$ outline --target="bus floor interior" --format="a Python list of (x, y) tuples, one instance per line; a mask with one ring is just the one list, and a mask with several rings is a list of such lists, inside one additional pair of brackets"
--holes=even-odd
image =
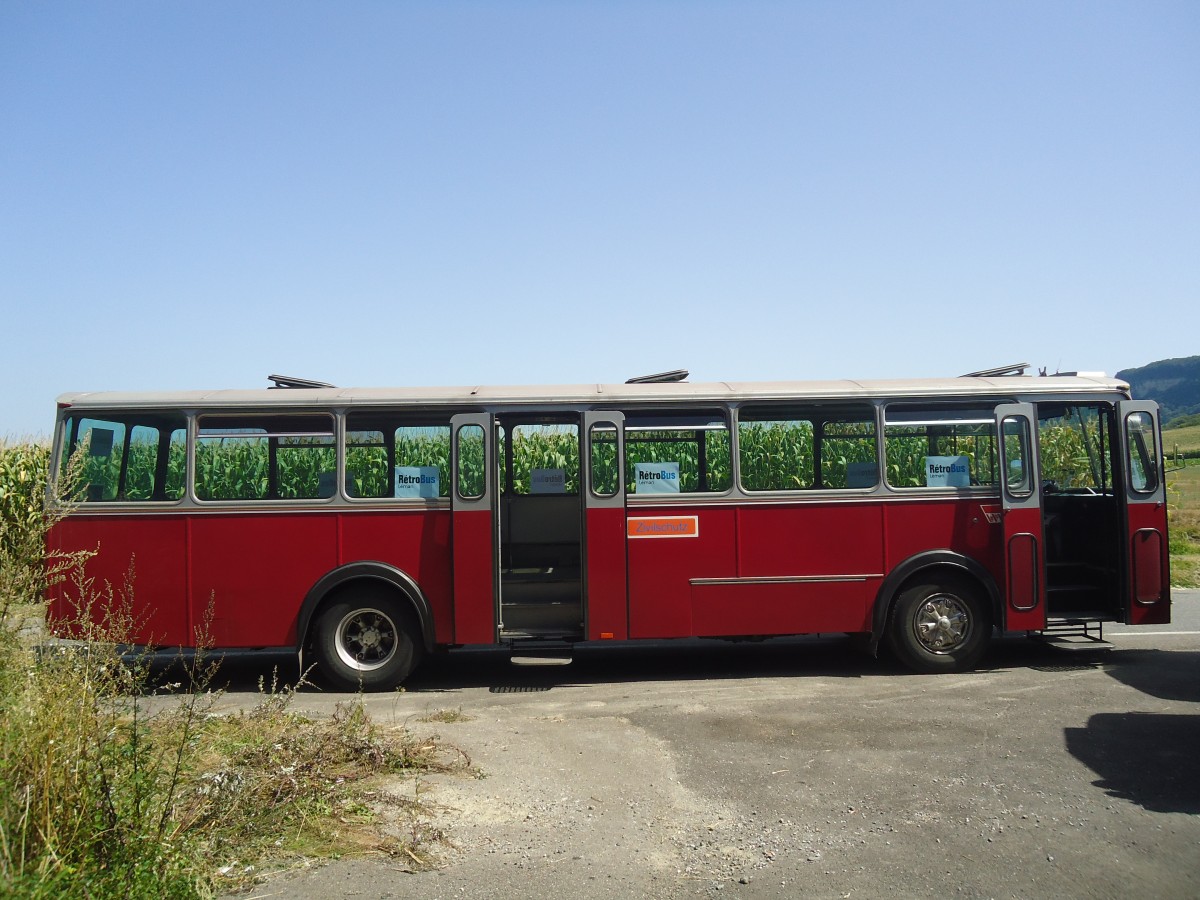
[(501, 498), (501, 563), (500, 572), (502, 636), (513, 638), (576, 639), (583, 636), (581, 521), (580, 497), (571, 495), (519, 495)]
[(1076, 619), (1119, 620), (1122, 616), (1120, 602), (1120, 537), (1117, 502), (1111, 494), (1048, 493), (1044, 498), (1044, 532), (1047, 580), (1047, 614), (1050, 619)]

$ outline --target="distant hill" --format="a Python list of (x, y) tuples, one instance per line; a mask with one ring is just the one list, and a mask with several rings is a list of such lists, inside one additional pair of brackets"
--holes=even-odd
[(1138, 368), (1124, 370), (1116, 373), (1116, 377), (1129, 382), (1134, 398), (1153, 400), (1160, 405), (1164, 424), (1183, 416), (1200, 414), (1200, 356), (1157, 361)]

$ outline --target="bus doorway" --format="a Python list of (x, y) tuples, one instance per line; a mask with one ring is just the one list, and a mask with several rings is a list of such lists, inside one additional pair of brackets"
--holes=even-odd
[[(1141, 622), (1165, 596), (1166, 510), (1159, 453), (1157, 409), (1152, 403), (1123, 401), (1116, 403), (1038, 403), (1038, 439), (1045, 541), (1046, 611), (1051, 619), (1090, 619)], [(1142, 514), (1137, 523), (1131, 520), (1135, 510)]]
[(579, 415), (516, 415), (498, 416), (497, 438), (501, 488), (498, 507), (499, 547), (500, 638), (575, 641), (584, 637), (583, 542), (583, 495), (581, 481)]
[(1108, 403), (1065, 403), (1043, 402), (1037, 404), (1039, 460), (1047, 590), (1047, 612), (1049, 620), (1126, 620), (1127, 559), (1124, 552), (1125, 508), (1120, 467), (1121, 452), (1115, 420), (1117, 407)]

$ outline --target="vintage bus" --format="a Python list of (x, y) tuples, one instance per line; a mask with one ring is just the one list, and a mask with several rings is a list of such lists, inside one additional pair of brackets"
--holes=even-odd
[[(523, 654), (589, 642), (851, 633), (922, 673), (974, 667), (996, 633), (1095, 634), (1102, 623), (1161, 624), (1170, 621), (1167, 516), (1156, 404), (1131, 399), (1127, 384), (1098, 375), (1030, 376), (1017, 367), (940, 380), (691, 384), (683, 373), (583, 386), (348, 389), (274, 376), (275, 388), (183, 393), (74, 393), (59, 397), (52, 496), (73, 498), (48, 539), (52, 551), (99, 550), (86, 569), (96, 586), (126, 584), (137, 644), (191, 647), (201, 626), (217, 649), (294, 649), (338, 688), (389, 689), (401, 683), (426, 654), (465, 645), (506, 645)], [(82, 599), (62, 584), (52, 591), (50, 621), (63, 636), (75, 634)]]

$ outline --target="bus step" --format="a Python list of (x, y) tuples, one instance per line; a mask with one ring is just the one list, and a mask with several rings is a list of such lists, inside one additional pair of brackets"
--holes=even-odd
[(512, 646), (511, 664), (521, 666), (559, 666), (572, 664), (573, 658), (573, 648), (571, 644), (553, 641), (546, 641)]
[(1103, 621), (1099, 619), (1068, 617), (1056, 618), (1052, 617), (1047, 620), (1046, 630), (1034, 633), (1035, 637), (1049, 644), (1066, 649), (1110, 649), (1114, 646), (1103, 639)]
[(1039, 640), (1044, 643), (1060, 649), (1071, 651), (1081, 651), (1110, 650), (1114, 648), (1113, 644), (1105, 640), (1093, 637), (1062, 635), (1052, 635), (1040, 632), (1033, 635)]

